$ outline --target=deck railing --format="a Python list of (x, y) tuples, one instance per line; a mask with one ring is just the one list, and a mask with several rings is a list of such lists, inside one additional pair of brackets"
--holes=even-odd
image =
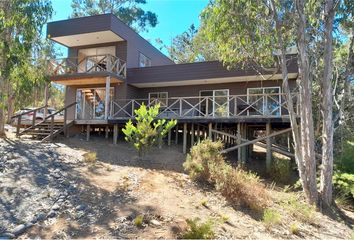
[(50, 75), (54, 76), (70, 74), (100, 72), (104, 71), (108, 72), (113, 73), (119, 76), (119, 77), (126, 78), (126, 62), (114, 56), (109, 54), (99, 55), (87, 56), (82, 59), (76, 58), (67, 58), (53, 59), (49, 60), (49, 68), (48, 70)]
[[(288, 116), (288, 108), (286, 103), (285, 94), (250, 94), (246, 95), (213, 96), (182, 97), (175, 97), (164, 99), (123, 99), (112, 101), (111, 105), (110, 114), (110, 119), (134, 119), (136, 116), (135, 111), (143, 104), (150, 106), (160, 103), (160, 112), (158, 116), (160, 118), (187, 119), (198, 118), (230, 118), (253, 117), (279, 117)], [(292, 95), (295, 107), (294, 112), (298, 112), (298, 93), (292, 93)]]

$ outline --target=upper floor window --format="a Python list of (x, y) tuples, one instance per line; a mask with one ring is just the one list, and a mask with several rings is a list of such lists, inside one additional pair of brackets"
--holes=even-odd
[(151, 65), (151, 60), (143, 54), (141, 53), (139, 53), (139, 67), (150, 67)]

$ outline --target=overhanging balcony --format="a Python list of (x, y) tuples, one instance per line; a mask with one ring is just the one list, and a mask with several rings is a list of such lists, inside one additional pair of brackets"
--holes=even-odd
[[(74, 83), (80, 84), (81, 82), (77, 80), (85, 78), (84, 82), (89, 83), (87, 79), (91, 79), (95, 77), (94, 82), (96, 83), (100, 83), (99, 77), (103, 77), (106, 75), (108, 75), (116, 79), (117, 82), (122, 82), (122, 80), (126, 79), (126, 62), (114, 56), (109, 54), (104, 55), (99, 55), (87, 56), (83, 58), (67, 58), (53, 59), (49, 61), (49, 65), (48, 70), (51, 77), (53, 81), (66, 85), (74, 85)], [(113, 84), (115, 81), (112, 81)], [(103, 78), (102, 79), (104, 84)]]

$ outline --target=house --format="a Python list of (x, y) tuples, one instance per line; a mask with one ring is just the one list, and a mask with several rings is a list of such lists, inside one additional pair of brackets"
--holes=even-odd
[[(111, 13), (47, 23), (48, 38), (68, 48), (68, 58), (51, 60), (51, 81), (65, 86), (66, 120), (73, 123), (68, 132), (86, 131), (88, 140), (92, 131), (104, 128), (107, 136), (112, 133), (115, 144), (119, 130), (128, 119), (134, 119), (134, 111), (143, 103), (150, 105), (160, 102), (161, 110), (159, 117), (178, 119), (178, 125), (168, 136), (168, 145), (173, 139), (177, 142), (183, 140), (183, 152), (187, 151), (187, 144), (191, 145), (201, 137), (209, 136), (220, 137), (229, 147), (255, 137), (255, 132), (266, 130), (267, 134), (276, 129), (288, 129), (290, 125), (285, 98), (282, 92), (282, 74), (276, 69), (263, 70), (256, 67), (245, 69), (239, 68), (228, 70), (218, 61), (183, 64), (176, 64)], [(288, 66), (290, 87), (295, 89), (298, 72), (296, 56), (289, 56)], [(239, 157), (243, 159), (249, 150), (239, 151)], [(272, 139), (267, 138), (268, 147)], [(294, 89), (294, 99), (296, 94)]]

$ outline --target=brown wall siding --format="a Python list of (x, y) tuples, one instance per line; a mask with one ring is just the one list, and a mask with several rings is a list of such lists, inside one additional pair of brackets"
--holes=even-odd
[[(211, 84), (198, 85), (184, 86), (162, 87), (144, 88), (139, 88), (138, 91), (139, 98), (147, 99), (150, 92), (168, 92), (168, 97), (182, 97), (195, 96), (199, 96), (199, 91), (204, 90), (212, 90), (225, 89), (229, 89), (229, 95), (240, 95), (247, 94), (247, 88), (263, 87), (282, 86), (282, 80), (271, 81), (267, 80), (268, 81), (261, 81), (239, 82), (233, 83)], [(290, 83), (292, 89), (294, 89), (297, 83), (293, 80), (291, 80)], [(128, 98), (135, 98), (133, 97), (128, 95)]]

